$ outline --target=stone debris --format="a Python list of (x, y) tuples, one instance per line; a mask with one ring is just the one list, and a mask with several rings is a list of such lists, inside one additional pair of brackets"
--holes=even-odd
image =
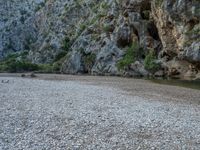
[[(0, 77), (1, 81), (5, 81), (14, 80), (13, 84), (6, 84), (0, 87), (0, 150), (17, 150), (21, 149), (30, 150), (41, 149), (64, 150), (68, 149), (85, 150), (91, 149), (99, 150), (116, 149), (139, 150), (160, 149), (164, 150), (183, 149), (187, 149), (200, 150), (200, 105), (193, 102), (193, 97), (189, 98), (190, 104), (184, 102), (180, 103), (173, 100), (168, 92), (168, 99), (162, 95), (156, 94), (152, 92), (150, 98), (144, 97), (149, 93), (139, 92), (133, 89), (131, 93), (138, 92), (138, 96), (117, 88), (105, 85), (94, 85), (79, 81), (55, 81), (32, 79), (28, 78)], [(145, 85), (141, 80), (139, 86), (143, 84), (145, 89)], [(187, 90), (183, 88), (182, 95)], [(101, 76), (98, 81), (102, 81)]]

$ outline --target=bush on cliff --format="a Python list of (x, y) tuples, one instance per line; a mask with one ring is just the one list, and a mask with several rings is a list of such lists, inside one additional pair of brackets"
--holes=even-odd
[(14, 59), (11, 59), (5, 62), (1, 62), (0, 65), (0, 71), (3, 72), (19, 72), (30, 71), (34, 71), (39, 69), (38, 65), (34, 64), (31, 63), (27, 61), (23, 61)]
[(155, 54), (153, 50), (150, 50), (146, 57), (145, 56), (144, 65), (145, 69), (149, 70), (149, 71), (153, 72), (157, 71), (160, 67), (161, 66), (157, 63), (156, 62), (156, 58)]
[(52, 64), (36, 64), (32, 63), (26, 59), (28, 53), (26, 52), (20, 52), (22, 53), (17, 53), (9, 55), (1, 61), (0, 62), (0, 72), (12, 72), (10, 73), (19, 72), (26, 72), (35, 71), (44, 73), (48, 73), (59, 72), (61, 64), (59, 62), (61, 56), (59, 56), (55, 59), (59, 59), (57, 61)]
[(25, 59), (28, 53), (25, 50), (24, 52), (12, 54), (7, 56), (6, 58), (1, 61), (0, 62), (0, 72), (19, 72), (30, 71), (34, 71), (39, 69), (38, 65), (34, 64), (33, 64), (27, 60)]
[(141, 58), (144, 52), (143, 49), (141, 49), (137, 43), (133, 43), (127, 50), (123, 58), (117, 63), (117, 67), (120, 69), (124, 69), (124, 68), (129, 66), (130, 64), (135, 62), (137, 60)]

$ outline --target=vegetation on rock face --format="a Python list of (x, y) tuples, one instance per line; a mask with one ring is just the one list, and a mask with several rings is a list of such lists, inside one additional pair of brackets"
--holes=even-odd
[(40, 10), (44, 7), (46, 2), (41, 2), (40, 5), (39, 3), (35, 9), (35, 13), (36, 12)]
[(148, 10), (144, 10), (141, 14), (143, 18), (143, 19), (148, 20), (149, 20), (150, 16), (150, 11)]
[(94, 64), (96, 57), (96, 55), (91, 53), (86, 55), (83, 57), (83, 60), (85, 65), (85, 69), (89, 72), (90, 72)]
[(66, 54), (66, 52), (60, 52), (55, 58), (53, 63), (49, 64), (36, 64), (32, 63), (28, 60), (27, 59), (28, 52), (26, 50), (25, 52), (17, 53), (9, 55), (1, 61), (0, 62), (0, 72), (26, 72), (33, 71), (45, 73), (55, 73), (60, 72), (60, 69), (63, 61), (64, 61)]
[(66, 56), (67, 52), (66, 51), (62, 51), (56, 55), (54, 59), (54, 62), (56, 62), (62, 59), (62, 58)]
[(113, 30), (111, 26), (109, 25), (104, 25), (103, 27), (103, 31), (107, 33), (112, 31)]
[(127, 50), (123, 58), (119, 61), (118, 60), (117, 67), (120, 69), (130, 69), (126, 67), (128, 67), (133, 63), (138, 60), (140, 60), (144, 59), (144, 65), (145, 69), (149, 71), (154, 73), (155, 72), (159, 70), (160, 68), (160, 64), (159, 64), (155, 61), (157, 60), (156, 57), (154, 50), (150, 50), (148, 54), (145, 55), (145, 53), (143, 49), (139, 47), (139, 45), (135, 43), (133, 43)]
[(67, 36), (63, 39), (62, 44), (62, 46), (63, 50), (68, 51), (69, 51), (71, 44), (70, 40)]
[(49, 64), (40, 64), (39, 66), (39, 70), (38, 70), (39, 72), (50, 73), (56, 73), (60, 72), (60, 71), (62, 64), (66, 58), (66, 56), (70, 50), (71, 45), (71, 41), (67, 36), (63, 39), (62, 44), (62, 48), (63, 50), (58, 53), (54, 58), (53, 62)]
[(30, 71), (34, 71), (39, 69), (39, 66), (35, 64), (33, 64), (27, 60), (25, 59), (27, 54), (29, 53), (26, 52), (21, 52), (23, 53), (18, 53), (9, 55), (2, 61), (0, 63), (0, 72), (19, 72)]
[(153, 72), (157, 71), (160, 67), (161, 66), (157, 63), (156, 62), (156, 57), (153, 50), (150, 50), (146, 57), (145, 56), (144, 65), (145, 69), (146, 69)]
[(200, 35), (200, 26), (196, 26), (198, 27), (194, 28), (191, 30), (187, 32), (186, 31), (186, 35)]
[(78, 50), (77, 48), (77, 52), (79, 52), (82, 56), (82, 61), (84, 65), (85, 71), (85, 73), (90, 73), (92, 68), (94, 64), (96, 59), (96, 55), (93, 53), (92, 52), (86, 53), (83, 48), (79, 48)]
[(163, 0), (155, 0), (155, 3), (157, 7), (161, 6), (161, 5), (163, 2)]
[(124, 68), (129, 66), (130, 64), (135, 62), (136, 60), (141, 58), (144, 52), (143, 49), (141, 49), (137, 43), (133, 43), (127, 50), (123, 58), (117, 63), (117, 67), (120, 69), (124, 69)]
[(46, 73), (53, 73), (53, 68), (51, 64), (38, 64), (38, 69), (36, 70), (37, 72)]
[(104, 9), (108, 9), (109, 7), (109, 6), (106, 2), (102, 2), (101, 4), (101, 8)]

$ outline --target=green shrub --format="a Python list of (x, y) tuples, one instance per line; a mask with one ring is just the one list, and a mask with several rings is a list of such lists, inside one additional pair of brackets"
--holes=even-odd
[(150, 50), (147, 56), (145, 57), (144, 64), (145, 69), (146, 69), (153, 72), (157, 71), (160, 67), (161, 66), (157, 63), (156, 62), (156, 58), (155, 54), (153, 50)]
[(142, 17), (147, 20), (149, 20), (150, 16), (150, 11), (148, 10), (144, 10), (142, 13)]
[(99, 5), (95, 5), (91, 8), (93, 12), (93, 13), (97, 13), (98, 11), (98, 9)]
[(67, 37), (66, 36), (62, 42), (62, 46), (63, 50), (68, 51), (69, 51), (71, 44), (70, 39)]
[(0, 64), (0, 72), (6, 72), (7, 68), (7, 66), (5, 64), (1, 63)]
[(39, 67), (37, 71), (44, 73), (52, 73), (53, 72), (53, 68), (51, 64), (40, 64), (38, 65)]
[(91, 54), (86, 54), (83, 58), (84, 63), (85, 67), (85, 71), (89, 72), (87, 73), (91, 72), (91, 70), (95, 62), (96, 56), (95, 54), (89, 53)]
[(80, 47), (82, 48), (77, 49), (76, 51), (81, 53), (82, 54), (86, 55), (85, 54), (84, 48)]
[(85, 63), (88, 67), (89, 66), (93, 65), (96, 58), (96, 55), (94, 54), (88, 54), (90, 55), (86, 55), (84, 58), (84, 65)]
[(137, 60), (141, 58), (144, 52), (143, 49), (139, 48), (138, 44), (137, 43), (133, 43), (127, 50), (123, 58), (117, 63), (117, 67), (120, 69), (124, 69), (124, 68), (129, 66), (130, 64), (135, 62)]
[(200, 35), (200, 25), (198, 28), (194, 28), (191, 30), (185, 33), (187, 35)]
[(93, 18), (90, 22), (91, 25), (95, 23), (97, 20), (98, 22), (99, 17), (98, 19), (98, 16), (97, 16), (93, 17)]
[(3, 60), (3, 61), (7, 61), (11, 59), (15, 59), (20, 56), (18, 53), (12, 53), (14, 54), (10, 54), (6, 56)]
[(103, 1), (100, 5), (101, 8), (104, 9), (108, 9), (109, 7), (108, 3), (104, 2)]
[(45, 6), (45, 2), (42, 2), (36, 6), (35, 11), (36, 13), (38, 11)]
[(1, 61), (0, 62), (0, 72), (25, 72), (34, 71), (38, 72), (47, 73), (59, 72), (63, 61), (65, 60), (67, 52), (64, 51), (59, 53), (56, 57), (53, 64), (36, 64), (29, 62), (26, 58), (29, 52), (25, 51), (24, 52), (11, 54), (9, 55)]
[(26, 61), (22, 60), (24, 61), (17, 60), (12, 58), (13, 59), (10, 59), (2, 63), (1, 61), (0, 66), (0, 71), (7, 72), (20, 72), (29, 71), (33, 71), (38, 70), (38, 65), (30, 63), (31, 62)]
[(53, 64), (52, 69), (53, 72), (60, 72), (61, 66), (62, 64), (58, 62), (57, 62)]
[(162, 5), (163, 1), (164, 0), (155, 0), (155, 3), (157, 7), (160, 7)]
[(80, 27), (80, 32), (84, 31), (87, 27), (87, 24), (81, 24)]
[(106, 32), (111, 32), (112, 31), (112, 27), (109, 25), (104, 25), (103, 27), (103, 31)]
[(62, 51), (56, 55), (54, 59), (54, 62), (56, 62), (62, 59), (62, 58), (66, 56), (67, 52), (66, 51)]
[(32, 64), (32, 63), (26, 60), (26, 58), (28, 54), (28, 52), (26, 51), (22, 51), (24, 52), (11, 54), (9, 55), (0, 62), (0, 71), (3, 72), (19, 72), (30, 71), (34, 71), (38, 69), (38, 66), (36, 64)]

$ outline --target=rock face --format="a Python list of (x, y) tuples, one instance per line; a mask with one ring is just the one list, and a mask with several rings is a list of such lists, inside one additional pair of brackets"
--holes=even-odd
[[(200, 72), (200, 2), (196, 0), (189, 1), (185, 0), (173, 1), (175, 0), (115, 0), (84, 0), (80, 1), (70, 0), (53, 0), (21, 1), (7, 2), (0, 0), (0, 12), (3, 17), (0, 18), (0, 58), (4, 57), (9, 53), (22, 50), (29, 50), (28, 58), (34, 63), (51, 63), (58, 54), (66, 49), (62, 44), (66, 37), (70, 39), (70, 47), (61, 68), (61, 72), (73, 74), (82, 73), (87, 73), (97, 75), (118, 75), (141, 76), (154, 75), (158, 76), (169, 75), (183, 76), (190, 71), (193, 72), (192, 77)], [(139, 49), (132, 48), (133, 53), (131, 55), (132, 61), (129, 60), (130, 56), (127, 56), (131, 46), (136, 43)], [(152, 50), (155, 56), (153, 57), (147, 57)], [(120, 60), (122, 63), (124, 67), (119, 67)], [(147, 59), (145, 58), (154, 58), (153, 60)], [(159, 68), (156, 65), (159, 61)]]
[(37, 1), (31, 0), (30, 1), (22, 0), (8, 1), (0, 0), (0, 52), (0, 58), (4, 57), (7, 53), (14, 52), (26, 49), (30, 49), (29, 47), (32, 42), (36, 41), (36, 39), (38, 32), (35, 27), (33, 23), (33, 17), (35, 14), (34, 12), (37, 6), (40, 5), (40, 1), (38, 0)]

